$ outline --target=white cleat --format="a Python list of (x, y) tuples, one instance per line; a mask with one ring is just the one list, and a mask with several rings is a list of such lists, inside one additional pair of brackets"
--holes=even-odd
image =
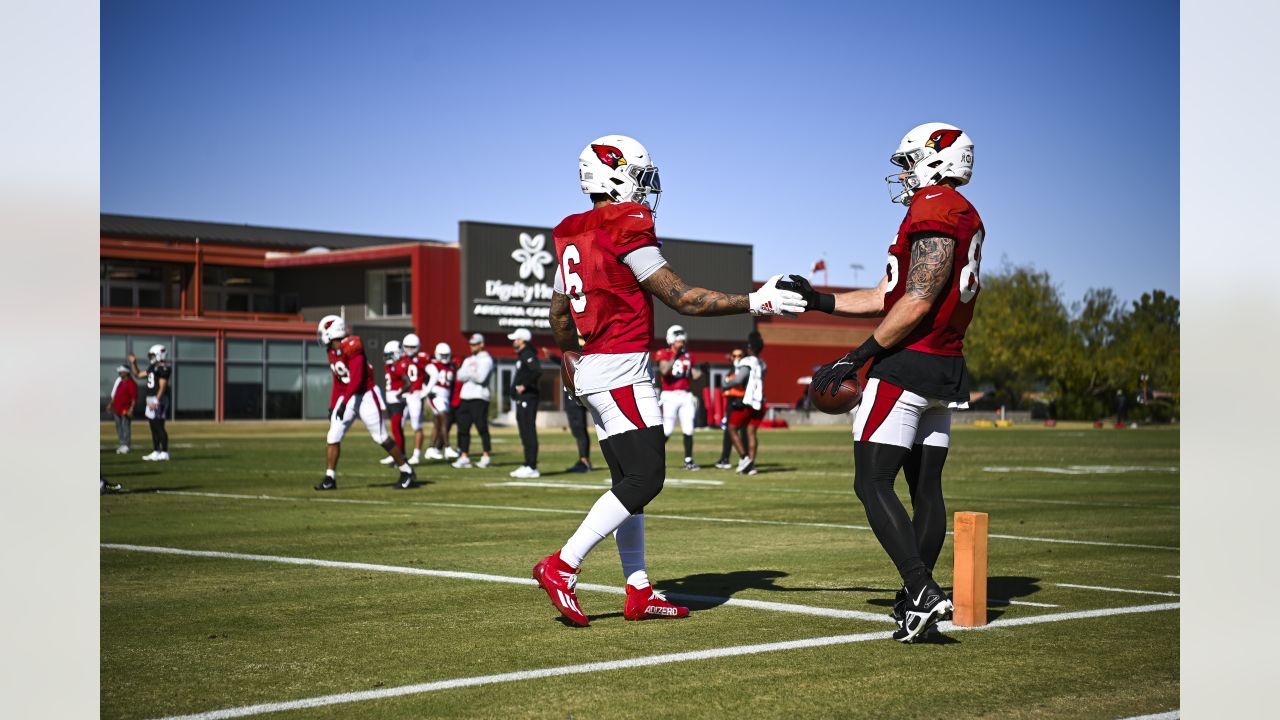
[(471, 468), (472, 464), (468, 456), (461, 456), (456, 461), (451, 464), (453, 468), (462, 469)]
[(509, 476), (513, 478), (522, 478), (527, 477), (527, 473), (532, 469), (523, 465), (509, 473)]
[(736, 470), (737, 473), (745, 473), (753, 464), (752, 459), (748, 456), (742, 458), (737, 465)]
[(158, 459), (160, 453), (158, 451), (154, 451), (140, 458), (144, 461), (154, 461)]
[(430, 460), (441, 460), (445, 458), (444, 454), (438, 448), (428, 448), (424, 454), (425, 459)]
[(170, 454), (166, 451), (158, 453), (156, 458), (153, 459), (156, 461), (170, 461)]
[(481, 468), (485, 468), (489, 467), (490, 463), (490, 457), (487, 455), (481, 457), (481, 460), (477, 463), (477, 467)]
[(459, 457), (459, 452), (455, 449), (451, 447), (446, 447), (443, 455), (444, 459), (455, 459)]
[(380, 460), (380, 464), (385, 465), (390, 465), (394, 464), (394, 460), (391, 456), (387, 456)]
[(127, 446), (121, 446), (116, 449), (116, 454), (127, 454), (130, 452), (130, 448)]
[(527, 473), (521, 477), (527, 479), (533, 479), (541, 477), (540, 471), (534, 468), (529, 468)]
[(411, 465), (416, 465), (420, 464), (421, 458), (419, 453), (415, 451), (413, 455), (407, 462)]

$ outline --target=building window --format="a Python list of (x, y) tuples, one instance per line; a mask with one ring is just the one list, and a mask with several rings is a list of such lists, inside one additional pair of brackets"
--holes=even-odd
[(411, 273), (406, 270), (372, 270), (367, 272), (366, 283), (366, 318), (371, 319), (407, 317), (411, 315), (412, 292), (411, 285)]
[[(171, 367), (172, 419), (213, 419), (215, 415), (216, 387), (215, 358), (215, 339), (208, 337), (106, 334), (100, 336), (101, 401), (104, 412), (103, 419), (110, 419), (105, 412), (105, 404), (116, 377), (116, 367), (122, 364), (127, 365), (127, 354), (132, 351), (137, 357), (139, 369), (145, 371), (148, 365), (147, 352), (153, 344), (164, 344), (168, 350)], [(135, 405), (135, 418), (144, 419), (146, 387), (145, 380), (139, 379), (139, 400)]]

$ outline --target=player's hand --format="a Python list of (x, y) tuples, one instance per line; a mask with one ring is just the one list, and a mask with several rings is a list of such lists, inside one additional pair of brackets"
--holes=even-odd
[(789, 290), (779, 288), (778, 283), (783, 275), (779, 274), (773, 276), (759, 289), (749, 294), (749, 306), (751, 315), (777, 315), (792, 316), (804, 312), (806, 308), (806, 301), (799, 293)]
[(136, 364), (136, 356), (134, 353), (130, 353), (127, 355), (127, 359), (131, 366)]
[(803, 276), (794, 274), (790, 274), (776, 284), (779, 289), (792, 291), (800, 295), (806, 302), (806, 306), (809, 307), (816, 305), (818, 293), (812, 286), (808, 279)]
[(846, 379), (854, 377), (869, 358), (861, 356), (858, 350), (854, 350), (837, 360), (823, 366), (814, 372), (811, 383), (812, 393), (819, 394), (825, 392), (829, 389), (832, 396), (837, 395), (840, 384)]

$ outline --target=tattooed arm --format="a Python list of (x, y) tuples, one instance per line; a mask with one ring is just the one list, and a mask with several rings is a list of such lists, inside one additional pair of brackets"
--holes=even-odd
[(748, 313), (751, 308), (747, 294), (731, 294), (687, 285), (667, 264), (642, 281), (643, 286), (665, 304), (682, 315), (701, 316), (710, 316)]
[(562, 351), (579, 351), (580, 347), (577, 338), (575, 326), (570, 312), (568, 295), (557, 292), (552, 295), (549, 319), (557, 346)]
[(894, 305), (874, 332), (875, 339), (883, 348), (890, 348), (904, 340), (929, 311), (935, 302), (950, 285), (954, 259), (954, 239), (948, 236), (934, 233), (919, 233), (912, 236), (910, 267), (906, 275), (905, 294)]

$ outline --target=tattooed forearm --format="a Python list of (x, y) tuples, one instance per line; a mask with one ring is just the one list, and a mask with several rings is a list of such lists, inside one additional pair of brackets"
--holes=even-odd
[(954, 239), (944, 235), (924, 235), (913, 239), (910, 264), (906, 287), (906, 294), (925, 299), (929, 299), (940, 295), (950, 279), (954, 253)]
[(747, 313), (750, 308), (748, 296), (744, 294), (730, 294), (698, 287), (691, 287), (672, 271), (669, 266), (664, 266), (641, 283), (642, 285), (665, 304), (683, 315), (708, 316)]
[(576, 329), (570, 313), (568, 296), (560, 293), (553, 293), (552, 298), (549, 319), (557, 346), (563, 351), (579, 351)]

